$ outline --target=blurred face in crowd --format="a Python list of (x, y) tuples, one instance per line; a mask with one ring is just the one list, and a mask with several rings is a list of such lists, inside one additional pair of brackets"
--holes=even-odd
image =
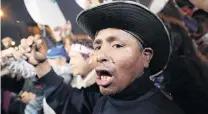
[(95, 63), (95, 59), (94, 61), (93, 56), (89, 55), (85, 55), (85, 58), (84, 55), (79, 52), (75, 51), (71, 51), (70, 50), (69, 55), (71, 59), (70, 60), (70, 64), (72, 68), (72, 71), (74, 76), (81, 75), (83, 78), (90, 72), (94, 69), (96, 61)]
[(147, 48), (143, 49), (141, 43), (139, 43), (137, 39), (128, 33), (124, 31), (117, 29), (108, 28), (103, 30), (99, 31), (94, 41), (95, 57), (98, 63), (97, 67), (95, 68), (97, 75), (97, 83), (99, 86), (100, 90), (102, 94), (107, 95), (114, 94), (121, 91), (134, 81), (135, 79), (143, 74), (144, 68), (147, 68), (152, 57), (152, 53), (148, 51), (154, 52), (151, 48)]
[(52, 59), (48, 59), (49, 64), (53, 67), (53, 69), (56, 73), (57, 75), (63, 77), (64, 78), (64, 82), (67, 83), (71, 80), (71, 75), (70, 77), (71, 73), (71, 70), (72, 72), (71, 67), (69, 64), (69, 63), (66, 62), (66, 58), (64, 57), (61, 58)]
[(60, 58), (52, 59), (47, 59), (50, 65), (53, 66), (62, 66), (66, 64), (66, 58), (64, 57)]

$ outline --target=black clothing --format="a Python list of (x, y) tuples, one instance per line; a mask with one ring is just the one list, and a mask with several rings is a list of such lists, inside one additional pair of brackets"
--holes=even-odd
[(166, 83), (170, 83), (166, 85), (167, 89), (171, 94), (173, 98), (173, 101), (187, 114), (207, 114), (208, 112), (208, 95), (206, 92), (208, 91), (206, 88), (205, 83), (207, 82), (205, 77), (203, 77), (203, 72), (200, 67), (198, 63), (189, 57), (182, 56), (180, 57), (174, 58), (170, 63), (165, 74), (164, 74), (167, 79)]
[(17, 80), (16, 78), (12, 78), (9, 76), (5, 76), (1, 77), (1, 89), (5, 90), (6, 91), (7, 90), (15, 93), (19, 93), (21, 90), (24, 84), (25, 80), (23, 79), (22, 79), (18, 81)]
[(108, 95), (103, 95), (99, 92), (97, 84), (95, 84), (88, 88), (76, 89), (69, 86), (64, 83), (62, 78), (56, 75), (56, 73), (52, 70), (39, 80), (42, 85), (43, 85), (48, 104), (54, 109), (57, 114), (70, 114), (68, 113), (77, 114), (133, 114), (183, 114), (180, 108), (179, 108), (172, 102), (161, 93), (158, 89), (154, 87), (152, 82), (149, 79), (148, 74), (144, 74), (144, 75), (137, 79), (121, 92), (114, 95), (106, 96)]
[[(34, 93), (37, 96), (35, 97), (43, 96), (43, 91), (41, 85), (37, 82), (37, 78), (36, 77), (32, 77), (18, 81), (14, 78), (8, 77), (9, 76), (6, 76), (2, 77), (2, 88), (9, 91), (15, 92), (17, 94), (21, 94), (19, 93), (24, 92), (26, 91)], [(9, 104), (8, 114), (24, 114), (25, 109), (26, 105), (26, 104), (21, 101), (18, 95), (17, 96), (13, 96), (11, 99), (11, 100)]]
[[(26, 80), (22, 79), (18, 81), (17, 80), (16, 78), (12, 78), (9, 76), (4, 76), (2, 77), (1, 78), (1, 92), (2, 90), (1, 95), (1, 105), (2, 113), (5, 113), (6, 114), (6, 112), (3, 107), (5, 97), (4, 99), (4, 97), (2, 93), (5, 91), (8, 91), (13, 92), (17, 94), (21, 91), (22, 88), (25, 81)], [(9, 97), (10, 100), (8, 108), (8, 114), (18, 114), (16, 113), (11, 113), (10, 111), (11, 107), (12, 107), (15, 105), (11, 106), (11, 104), (16, 101), (14, 101), (16, 98), (16, 96), (13, 96), (13, 95)], [(19, 103), (18, 105), (16, 104), (14, 108), (18, 106), (18, 109), (21, 109), (22, 105), (20, 107)], [(19, 110), (15, 110), (16, 112)]]
[(172, 55), (165, 71), (164, 72), (166, 91), (170, 92), (173, 98), (173, 101), (187, 114), (208, 114), (208, 75), (207, 66), (203, 64), (197, 55), (195, 51), (194, 46), (192, 40), (187, 34), (187, 33), (184, 29), (177, 25), (169, 23), (166, 22), (166, 24), (170, 30), (173, 49), (172, 51)]

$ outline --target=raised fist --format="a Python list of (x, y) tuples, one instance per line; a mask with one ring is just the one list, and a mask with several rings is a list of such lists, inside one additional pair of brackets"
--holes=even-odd
[(17, 55), (14, 54), (15, 59), (19, 59), (20, 58), (26, 60), (31, 64), (33, 65), (37, 65), (42, 62), (46, 60), (46, 57), (47, 47), (45, 43), (41, 38), (40, 38), (41, 37), (36, 35), (35, 37), (31, 36), (30, 35), (27, 39), (23, 39), (22, 38), (21, 43), (17, 51), (16, 52)]
[(21, 96), (21, 101), (26, 104), (28, 104), (30, 101), (35, 100), (36, 96), (34, 93), (28, 92), (27, 91), (23, 92), (20, 96)]

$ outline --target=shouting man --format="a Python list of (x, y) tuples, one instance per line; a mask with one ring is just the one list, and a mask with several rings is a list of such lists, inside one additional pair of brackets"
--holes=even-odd
[[(170, 36), (165, 26), (158, 17), (142, 5), (134, 2), (110, 2), (85, 10), (78, 15), (77, 22), (82, 29), (89, 34), (89, 35), (94, 41), (94, 55), (98, 63), (95, 69), (97, 75), (96, 84), (86, 88), (79, 89), (75, 89), (66, 85), (61, 77), (58, 76), (52, 69), (44, 57), (46, 51), (37, 44), (39, 47), (36, 52), (30, 53), (29, 49), (27, 50), (26, 55), (30, 55), (28, 59), (30, 63), (36, 66), (37, 75), (40, 79), (40, 83), (43, 84), (46, 89), (51, 91), (46, 96), (48, 104), (59, 114), (70, 114), (68, 113), (77, 114), (117, 114), (184, 114), (181, 110), (158, 90), (149, 79), (149, 76), (161, 74), (165, 67), (170, 57), (171, 49)], [(30, 43), (20, 44), (27, 48), (31, 47)], [(99, 91), (97, 91), (97, 87), (99, 87)]]

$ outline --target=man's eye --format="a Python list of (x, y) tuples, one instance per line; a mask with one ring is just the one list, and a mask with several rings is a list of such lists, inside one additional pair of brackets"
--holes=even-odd
[(93, 50), (100, 50), (101, 46), (97, 46), (93, 48), (95, 49)]
[(115, 44), (111, 47), (115, 48), (119, 48), (123, 47), (123, 46), (119, 44)]

